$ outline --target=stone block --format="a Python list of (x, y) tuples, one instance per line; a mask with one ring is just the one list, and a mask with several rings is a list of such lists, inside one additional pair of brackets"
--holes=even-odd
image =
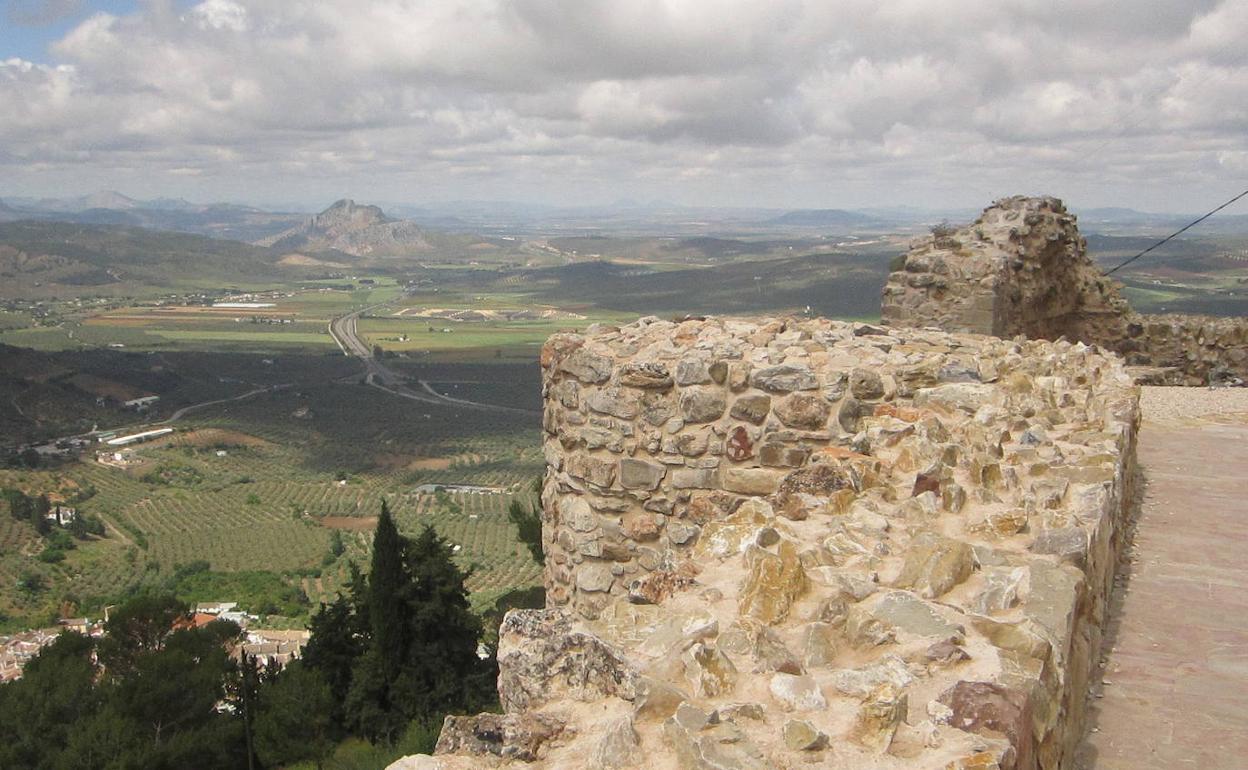
[(727, 408), (726, 401), (723, 393), (720, 389), (712, 387), (699, 387), (695, 386), (682, 391), (680, 397), (680, 409), (682, 418), (688, 423), (705, 423), (712, 422), (720, 418)]
[(775, 492), (786, 474), (785, 472), (761, 468), (730, 468), (723, 469), (722, 476), (722, 482), (725, 490), (742, 494), (765, 495)]
[(753, 371), (750, 378), (750, 382), (754, 387), (774, 393), (787, 393), (795, 391), (812, 390), (818, 388), (819, 383), (816, 374), (808, 367), (803, 365), (783, 364), (782, 365), (763, 367)]
[(657, 488), (666, 473), (666, 468), (661, 464), (630, 458), (626, 458), (619, 461), (619, 478), (621, 486), (627, 489), (634, 489), (653, 490)]

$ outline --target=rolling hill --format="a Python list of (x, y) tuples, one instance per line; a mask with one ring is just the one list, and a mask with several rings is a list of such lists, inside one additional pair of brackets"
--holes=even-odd
[(278, 263), (287, 252), (244, 243), (188, 234), (129, 227), (26, 220), (0, 224), (0, 297), (125, 294), (145, 288), (228, 285), (243, 282), (262, 282), (292, 278), (308, 268)]

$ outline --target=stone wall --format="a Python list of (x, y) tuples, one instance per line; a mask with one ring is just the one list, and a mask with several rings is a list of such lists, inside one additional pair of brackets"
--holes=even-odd
[(1096, 344), (1126, 356), (1130, 365), (1150, 368), (1150, 381), (1194, 385), (1233, 379), (1248, 380), (1248, 320), (1173, 315), (1153, 316), (1135, 314), (1109, 278), (1087, 257), (1085, 240), (1079, 235), (1075, 219), (1055, 197), (1012, 197), (995, 202), (974, 222), (963, 228), (941, 228), (916, 242), (895, 266), (882, 293), (882, 318), (886, 324), (1043, 339), (1065, 338)]
[(551, 338), (543, 350), (547, 476), (543, 498), (549, 608), (509, 613), (499, 634), (501, 715), (447, 718), (435, 757), (407, 757), (397, 767), (779, 768), (812, 765), (852, 768), (1065, 768), (1082, 736), (1086, 687), (1099, 641), (1134, 472), (1137, 391), (1119, 360), (1069, 342), (1014, 341), (925, 330), (894, 331), (822, 320), (713, 318), (675, 323), (651, 319)]

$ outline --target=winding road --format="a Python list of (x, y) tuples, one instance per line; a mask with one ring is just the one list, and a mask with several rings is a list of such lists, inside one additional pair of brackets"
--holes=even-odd
[(383, 306), (388, 303), (377, 303), (332, 319), (328, 325), (328, 331), (344, 355), (358, 357), (364, 365), (363, 381), (370, 386), (393, 395), (425, 403), (494, 412), (518, 414), (529, 416), (540, 414), (535, 410), (491, 404), (447, 396), (437, 392), (427, 381), (419, 380), (420, 390), (409, 388), (405, 377), (388, 368), (381, 360), (374, 356), (371, 348), (358, 332), (358, 319), (362, 314)]

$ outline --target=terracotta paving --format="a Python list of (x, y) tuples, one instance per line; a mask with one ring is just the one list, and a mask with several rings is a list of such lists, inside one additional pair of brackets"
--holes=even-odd
[(1081, 754), (1079, 767), (1101, 770), (1141, 770), (1185, 768), (1241, 770), (1248, 767), (1248, 503), (1248, 424), (1217, 424), (1193, 421), (1183, 426), (1150, 422), (1147, 415), (1140, 434), (1139, 457), (1145, 473), (1145, 492), (1134, 540), (1134, 558), (1117, 593), (1107, 635), (1105, 684), (1096, 688), (1091, 713), (1092, 730)]

